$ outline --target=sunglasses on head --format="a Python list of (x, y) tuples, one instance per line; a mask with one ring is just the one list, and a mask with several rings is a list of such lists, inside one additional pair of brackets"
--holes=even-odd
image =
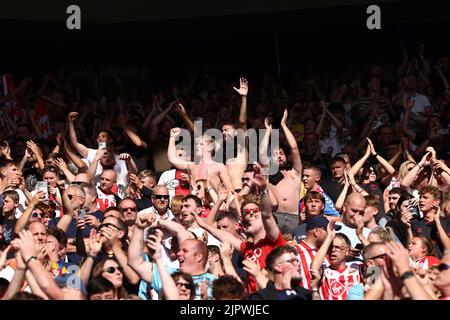
[(155, 194), (152, 196), (156, 199), (161, 200), (169, 200), (170, 196), (168, 195), (159, 195)]
[(123, 268), (121, 266), (115, 267), (111, 266), (107, 268), (103, 271), (111, 274), (114, 274), (116, 271), (117, 270), (121, 272), (122, 274), (123, 272)]

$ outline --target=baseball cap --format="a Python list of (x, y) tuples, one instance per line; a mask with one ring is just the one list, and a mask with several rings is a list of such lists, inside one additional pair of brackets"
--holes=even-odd
[[(326, 230), (329, 222), (329, 220), (323, 216), (315, 216), (306, 221), (306, 229), (307, 231), (310, 230), (317, 228), (321, 228)], [(335, 225), (334, 228), (336, 231), (341, 229), (341, 226), (337, 225)]]

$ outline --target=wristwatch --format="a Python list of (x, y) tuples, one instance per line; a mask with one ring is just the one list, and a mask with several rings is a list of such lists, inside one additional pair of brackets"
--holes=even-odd
[(401, 275), (401, 276), (402, 281), (406, 281), (405, 280), (414, 276), (414, 273), (411, 271), (407, 271), (405, 272)]

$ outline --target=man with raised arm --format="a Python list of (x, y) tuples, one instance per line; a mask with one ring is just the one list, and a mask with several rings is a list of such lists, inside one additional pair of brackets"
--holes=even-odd
[[(206, 230), (222, 242), (230, 242), (233, 247), (244, 255), (244, 258), (259, 264), (261, 268), (265, 268), (265, 259), (272, 249), (287, 244), (284, 239), (272, 214), (271, 204), (268, 194), (268, 176), (264, 175), (257, 171), (252, 179), (253, 179), (260, 189), (261, 199), (254, 195), (244, 196), (241, 206), (241, 210), (243, 217), (244, 231), (248, 237), (252, 237), (252, 241), (243, 241), (227, 231), (218, 229), (202, 220), (199, 215), (194, 215), (197, 222), (200, 227)], [(251, 274), (247, 274), (249, 294), (256, 292), (257, 285), (256, 280)], [(258, 170), (262, 169), (257, 164)]]
[[(246, 145), (246, 139), (245, 134), (247, 130), (247, 105), (248, 81), (244, 78), (240, 78), (240, 88), (233, 87), (234, 90), (239, 93), (241, 100), (239, 119), (239, 126), (233, 123), (225, 123), (222, 127), (222, 131), (224, 144), (222, 150), (226, 151), (229, 144), (233, 146), (231, 157), (226, 157), (226, 153), (224, 160), (233, 185), (234, 189), (242, 189), (242, 183), (241, 179), (247, 166), (248, 158), (248, 151)], [(237, 146), (233, 145), (235, 137), (237, 140)], [(238, 129), (242, 129), (242, 131), (238, 131)], [(236, 151), (237, 156), (234, 157)], [(230, 153), (231, 149), (227, 151)]]
[[(277, 174), (271, 177), (269, 186), (270, 190), (274, 193), (278, 201), (278, 210), (274, 214), (278, 220), (278, 224), (282, 233), (291, 233), (298, 223), (298, 205), (300, 198), (300, 190), (302, 171), (302, 163), (297, 142), (294, 136), (287, 126), (286, 122), (288, 117), (288, 113), (286, 108), (281, 121), (281, 126), (289, 146), (291, 162), (288, 161), (285, 152), (286, 150), (281, 147), (275, 148), (271, 150), (271, 159), (272, 163), (277, 163), (279, 167)], [(259, 155), (262, 166), (266, 169), (269, 165), (269, 160), (267, 157), (267, 152), (270, 135), (271, 135), (272, 127), (267, 118), (265, 119), (266, 132), (261, 142)]]
[(195, 163), (191, 161), (184, 160), (177, 157), (177, 152), (175, 142), (176, 138), (180, 135), (181, 129), (179, 128), (173, 128), (171, 131), (168, 149), (167, 153), (169, 162), (174, 165), (176, 169), (186, 171), (191, 174), (191, 181), (196, 181), (202, 179), (206, 179), (211, 186), (218, 192), (220, 185), (224, 184), (229, 193), (234, 189), (229, 175), (225, 165), (214, 161), (212, 158), (212, 154), (215, 148), (215, 144), (213, 139), (206, 135), (200, 137), (194, 142), (196, 143), (195, 150), (196, 154), (199, 158), (199, 163)]

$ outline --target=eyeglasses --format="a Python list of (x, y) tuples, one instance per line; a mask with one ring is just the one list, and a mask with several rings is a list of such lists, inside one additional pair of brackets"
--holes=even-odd
[(438, 271), (442, 272), (443, 271), (450, 269), (450, 265), (448, 264), (442, 263), (437, 266)]
[(176, 286), (179, 287), (185, 287), (185, 289), (191, 290), (191, 285), (189, 283), (181, 282), (176, 282)]
[(285, 263), (287, 262), (294, 265), (299, 264), (300, 264), (300, 260), (297, 258), (294, 258), (287, 260), (276, 263), (279, 264)]
[(373, 260), (379, 258), (383, 258), (388, 254), (384, 253), (370, 258), (367, 260), (371, 260), (369, 259)]
[(125, 212), (128, 211), (137, 211), (137, 207), (131, 207), (125, 208), (125, 207), (121, 209)]
[(170, 196), (168, 195), (160, 195), (154, 194), (153, 196), (155, 199), (164, 201), (165, 200), (169, 200)]
[(103, 223), (105, 224), (101, 224), (99, 227), (99, 231), (100, 230), (105, 227), (113, 227), (119, 230), (121, 230), (120, 228), (112, 223)]
[(336, 251), (342, 251), (348, 248), (344, 246), (343, 247), (335, 246), (330, 246), (330, 251), (333, 251), (334, 248)]
[(31, 216), (34, 218), (38, 217), (40, 218), (44, 218), (44, 213), (34, 212), (32, 212)]
[(113, 266), (109, 267), (103, 270), (105, 272), (112, 274), (114, 274), (116, 271), (117, 270), (122, 273), (123, 273), (123, 268), (121, 266), (115, 267), (111, 267)]

